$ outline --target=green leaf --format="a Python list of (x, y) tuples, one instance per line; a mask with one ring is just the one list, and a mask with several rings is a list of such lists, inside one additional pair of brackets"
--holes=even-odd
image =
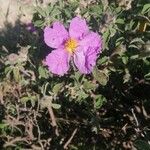
[(109, 39), (110, 37), (110, 30), (108, 29), (103, 33), (103, 38), (105, 44)]
[(63, 10), (63, 11), (67, 18), (71, 18), (71, 15), (70, 10), (66, 9)]
[(99, 94), (100, 95), (96, 95), (95, 103), (94, 104), (94, 108), (98, 109), (102, 107), (100, 106), (104, 105), (102, 104), (107, 101), (105, 97), (103, 95)]
[(102, 57), (102, 58), (98, 60), (98, 64), (102, 64), (101, 65), (106, 63), (108, 61), (108, 57), (106, 56)]
[(40, 104), (41, 108), (46, 108), (51, 107), (51, 105), (52, 97), (50, 96), (45, 96), (41, 99)]
[(47, 71), (44, 67), (40, 66), (39, 66), (38, 70), (39, 74), (39, 78), (48, 78), (49, 76), (48, 72)]
[(87, 82), (84, 82), (83, 86), (85, 90), (92, 90), (96, 88), (96, 84), (91, 82), (85, 81)]
[(150, 80), (150, 73), (149, 73), (144, 76), (145, 80)]
[(94, 79), (98, 81), (101, 85), (105, 86), (107, 83), (109, 79), (107, 74), (106, 74), (104, 70), (102, 71), (101, 69), (101, 71), (96, 68), (93, 70), (93, 73)]
[(12, 71), (13, 71), (13, 67), (11, 66), (7, 66), (9, 67), (6, 67), (4, 71), (6, 75), (7, 78), (9, 78)]
[(25, 103), (29, 101), (30, 100), (28, 96), (25, 96), (23, 97), (19, 100), (23, 103)]
[(33, 95), (33, 96), (29, 94), (27, 95), (29, 96), (25, 96), (20, 99), (21, 102), (23, 103), (27, 103), (29, 100), (34, 108), (35, 105), (36, 100), (37, 102), (37, 96)]
[(55, 85), (52, 90), (53, 92), (53, 93), (57, 94), (59, 92), (61, 92), (59, 91), (63, 88), (64, 84), (65, 83), (59, 83)]
[(45, 96), (41, 99), (40, 103), (41, 102), (40, 104), (41, 108), (46, 108), (53, 107), (54, 109), (58, 109), (62, 106), (60, 104), (52, 103), (52, 101), (53, 97), (49, 96)]
[(35, 9), (41, 16), (45, 17), (47, 15), (43, 9), (41, 7), (37, 6)]
[(116, 45), (115, 43), (116, 47), (123, 43), (124, 39), (124, 37), (121, 37), (116, 40)]
[(32, 107), (36, 106), (35, 105), (36, 100), (37, 102), (37, 96), (33, 96), (35, 95), (29, 97), (31, 101)]
[(90, 10), (90, 14), (96, 16), (98, 16), (102, 14), (103, 12), (102, 7), (101, 7), (98, 5), (91, 5)]
[(135, 146), (138, 150), (150, 150), (150, 146), (146, 141), (142, 140), (138, 140), (134, 142)]
[(122, 10), (122, 8), (121, 7), (117, 7), (115, 10), (118, 15)]
[(116, 21), (116, 23), (120, 24), (124, 24), (124, 22), (125, 24), (124, 19), (118, 18)]
[(143, 40), (140, 38), (134, 38), (130, 43), (131, 44), (136, 43), (140, 44), (138, 43), (142, 44), (145, 44)]
[(139, 47), (133, 44), (132, 44), (128, 46), (130, 47), (128, 48), (132, 48), (139, 49)]
[(9, 125), (5, 123), (0, 123), (0, 129), (3, 129)]
[(79, 80), (81, 76), (82, 75), (78, 72), (80, 71), (76, 71), (74, 76), (73, 77), (78, 83), (79, 81)]
[(122, 55), (122, 62), (125, 64), (129, 63), (128, 62), (128, 58), (125, 54), (123, 57)]
[(60, 109), (61, 105), (60, 104), (52, 103), (51, 106), (55, 109)]
[(77, 100), (80, 101), (86, 99), (89, 95), (84, 92), (83, 90), (80, 90), (77, 92), (78, 98)]
[(56, 7), (52, 10), (51, 14), (55, 19), (55, 16), (59, 15), (61, 12), (57, 7)]
[(19, 68), (18, 67), (14, 67), (13, 70), (13, 75), (16, 82), (19, 82), (21, 77), (20, 75)]
[(45, 11), (45, 12), (47, 15), (48, 17), (50, 15), (53, 9), (53, 6), (51, 4), (49, 7), (48, 5)]
[(44, 23), (44, 21), (42, 20), (38, 20), (34, 22), (34, 25), (38, 27), (41, 27)]
[(128, 82), (131, 78), (131, 77), (130, 73), (128, 69), (125, 69), (125, 75), (123, 77), (123, 82), (124, 80), (123, 84), (124, 83)]
[(110, 37), (113, 37), (115, 35), (116, 31), (117, 30), (113, 27), (115, 26), (110, 26), (109, 28), (111, 35), (110, 33)]
[(150, 4), (145, 4), (143, 7), (142, 11), (140, 12), (143, 14), (148, 13), (146, 12), (150, 11)]

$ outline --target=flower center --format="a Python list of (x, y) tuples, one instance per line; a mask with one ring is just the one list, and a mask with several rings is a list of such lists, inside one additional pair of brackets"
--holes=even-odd
[(65, 49), (69, 52), (71, 53), (74, 52), (77, 46), (78, 45), (77, 40), (73, 39), (74, 38), (70, 38), (66, 41), (65, 45)]

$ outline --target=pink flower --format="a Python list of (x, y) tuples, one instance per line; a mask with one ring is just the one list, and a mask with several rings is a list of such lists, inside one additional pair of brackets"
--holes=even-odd
[(78, 17), (76, 17), (71, 20), (69, 31), (68, 33), (67, 31), (63, 25), (59, 22), (57, 22), (53, 23), (52, 27), (46, 27), (44, 30), (44, 40), (46, 44), (50, 47), (55, 49), (46, 57), (46, 59), (45, 63), (48, 67), (49, 71), (55, 74), (62, 76), (68, 72), (69, 68), (69, 63), (72, 58), (74, 61), (75, 66), (79, 69), (80, 72), (84, 74), (90, 74), (93, 68), (96, 64), (96, 62), (98, 55), (101, 51), (102, 45), (102, 41), (100, 36), (96, 33), (89, 30), (85, 20)]

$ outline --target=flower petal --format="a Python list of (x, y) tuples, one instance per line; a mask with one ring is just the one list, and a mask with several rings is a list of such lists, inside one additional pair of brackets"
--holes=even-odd
[(50, 47), (55, 48), (57, 48), (62, 45), (64, 41), (68, 38), (68, 33), (64, 26), (59, 22), (55, 22), (52, 27), (53, 28), (47, 27), (44, 29), (44, 40), (46, 44)]
[(69, 69), (69, 60), (70, 58), (67, 52), (63, 49), (55, 49), (57, 50), (53, 50), (46, 58), (46, 62), (45, 63), (48, 67), (49, 71), (55, 74), (62, 76), (67, 73), (67, 72)]
[(88, 68), (87, 63), (87, 57), (85, 53), (84, 52), (83, 48), (81, 47), (77, 47), (79, 48), (75, 51), (74, 56), (74, 62), (76, 66), (79, 70), (79, 71), (84, 74), (88, 74), (92, 71)]
[(87, 34), (79, 43), (80, 46), (78, 48), (75, 52), (74, 57), (74, 62), (76, 66), (79, 70), (82, 73), (87, 74), (91, 73), (91, 72), (93, 68), (96, 64), (96, 62), (98, 55), (101, 51), (102, 47), (102, 42), (101, 38), (97, 33), (91, 32)]
[(70, 24), (69, 33), (71, 38), (82, 39), (83, 36), (88, 33), (89, 30), (87, 25), (85, 19), (82, 19), (78, 17), (76, 17), (72, 19)]
[(86, 65), (85, 65), (88, 71), (88, 73), (91, 73), (93, 69), (96, 64), (96, 61), (98, 56), (96, 52), (95, 53), (95, 48), (93, 48), (89, 47), (86, 52), (86, 59), (85, 57), (86, 61)]
[(75, 51), (74, 56), (74, 62), (76, 66), (79, 70), (81, 73), (86, 74), (90, 74), (92, 72), (93, 68), (96, 64), (96, 61), (98, 56), (96, 50), (95, 52), (95, 48), (87, 47), (89, 48), (85, 50), (87, 51), (83, 50), (86, 48), (80, 46), (78, 49), (78, 50)]
[[(86, 67), (85, 66), (85, 58), (84, 51), (80, 51), (80, 49), (79, 49), (75, 51), (74, 56), (74, 62), (76, 66), (79, 70), (81, 73), (86, 73), (87, 71)], [(80, 46), (80, 48), (81, 48), (81, 47)]]
[(97, 33), (93, 32), (89, 32), (83, 39), (83, 40), (80, 41), (80, 45), (83, 46), (85, 51), (89, 49), (90, 48), (91, 49), (95, 49), (96, 54), (97, 53), (101, 52), (102, 46), (102, 39), (101, 38)]

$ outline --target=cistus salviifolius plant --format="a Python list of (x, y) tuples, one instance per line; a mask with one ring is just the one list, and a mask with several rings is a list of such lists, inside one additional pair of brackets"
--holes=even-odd
[[(33, 11), (33, 20), (24, 19), (25, 15), (24, 10), (30, 6), (21, 5), (22, 1), (17, 1), (20, 9), (11, 9), (16, 0), (13, 0), (6, 14), (2, 7), (2, 15), (0, 23), (0, 126), (0, 150), (15, 149), (19, 150), (24, 149), (43, 150), (47, 149), (90, 150), (128, 150), (145, 150), (150, 149), (150, 108), (150, 39), (149, 35), (150, 31), (150, 5), (149, 0), (62, 0), (38, 0), (30, 2)], [(9, 22), (11, 10), (20, 11), (17, 13), (18, 19), (14, 25)], [(1, 26), (4, 15), (6, 22)], [(27, 21), (22, 24), (22, 20)], [(0, 2), (5, 3), (5, 1)]]
[(55, 74), (62, 76), (68, 72), (69, 68), (69, 61), (73, 59), (75, 65), (81, 73), (85, 74), (89, 74), (92, 70), (96, 63), (97, 58), (101, 51), (102, 47), (102, 40), (100, 36), (96, 33), (92, 31), (90, 31), (87, 25), (85, 20), (78, 17), (76, 17), (72, 19), (70, 23), (69, 32), (66, 30), (62, 23), (58, 22), (54, 22), (52, 26), (53, 27), (46, 27), (44, 30), (44, 40), (46, 44), (50, 47), (55, 49), (46, 57), (46, 61), (45, 63), (48, 67), (49, 71)]

